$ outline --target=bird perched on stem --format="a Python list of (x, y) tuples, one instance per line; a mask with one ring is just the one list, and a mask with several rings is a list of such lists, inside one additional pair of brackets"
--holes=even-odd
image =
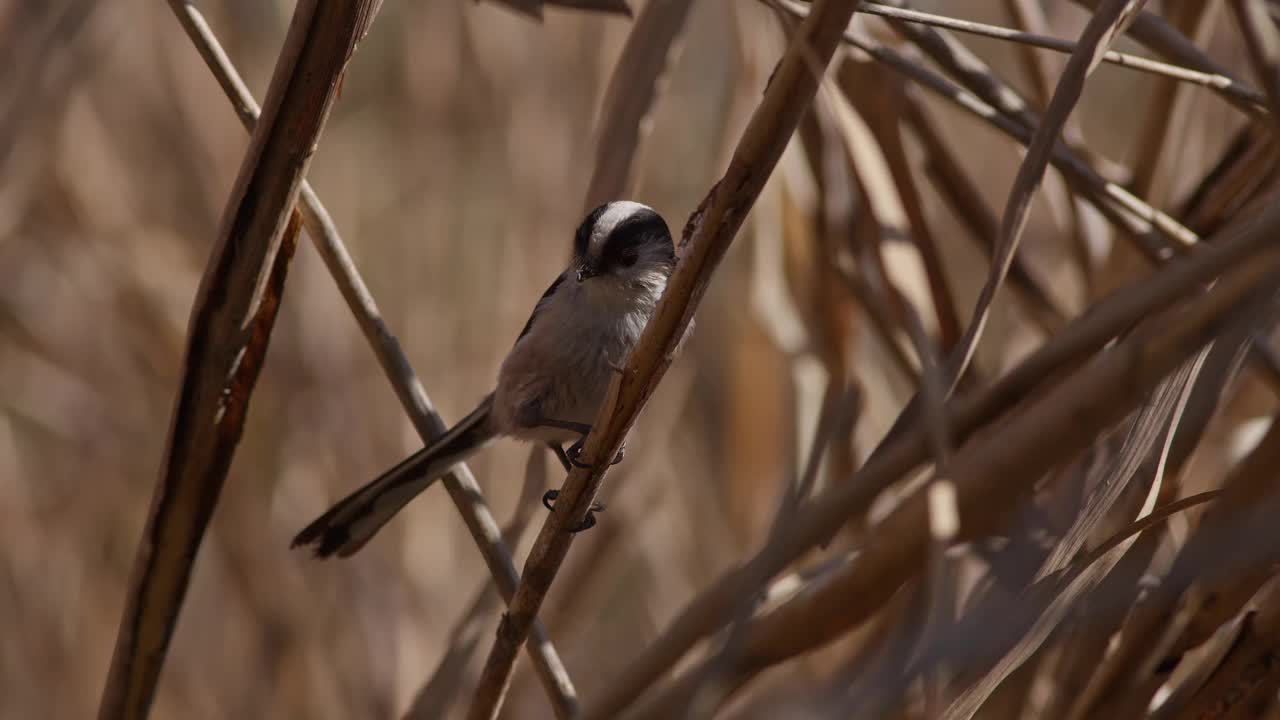
[[(333, 506), (294, 537), (293, 546), (313, 546), (317, 557), (346, 556), (357, 551), (410, 500), (492, 440), (504, 436), (548, 444), (568, 470), (574, 464), (597, 410), (607, 393), (613, 372), (625, 361), (654, 311), (675, 263), (674, 243), (666, 223), (653, 209), (636, 202), (614, 201), (591, 210), (575, 232), (572, 261), (543, 294), (500, 368), (495, 389), (470, 413), (440, 437)], [(590, 513), (578, 531), (596, 523)], [(555, 490), (544, 496), (544, 505), (555, 499)], [(566, 451), (563, 444), (577, 439)]]

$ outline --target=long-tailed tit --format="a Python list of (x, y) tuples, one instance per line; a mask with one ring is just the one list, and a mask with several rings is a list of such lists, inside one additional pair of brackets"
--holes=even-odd
[[(612, 372), (626, 359), (655, 309), (675, 262), (673, 241), (665, 221), (652, 209), (636, 202), (616, 201), (597, 207), (583, 220), (575, 235), (572, 261), (544, 293), (499, 370), (496, 389), (482, 400), (478, 407), (440, 437), (332, 507), (298, 534), (292, 546), (312, 545), (318, 557), (347, 556), (357, 551), (411, 499), (499, 435), (548, 444), (566, 465), (571, 462), (610, 385)], [(575, 438), (579, 442), (567, 452), (561, 446)]]

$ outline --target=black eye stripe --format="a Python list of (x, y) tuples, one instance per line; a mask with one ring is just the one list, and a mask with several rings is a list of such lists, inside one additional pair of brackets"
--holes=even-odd
[(656, 212), (647, 209), (638, 212), (624, 219), (611, 231), (607, 244), (613, 242), (616, 238), (637, 237), (644, 233), (667, 234), (666, 224)]
[(659, 215), (651, 210), (637, 213), (623, 221), (613, 230), (605, 241), (601, 254), (605, 264), (617, 264), (626, 267), (632, 266), (638, 261), (641, 248), (663, 247), (672, 248), (669, 232), (665, 223)]

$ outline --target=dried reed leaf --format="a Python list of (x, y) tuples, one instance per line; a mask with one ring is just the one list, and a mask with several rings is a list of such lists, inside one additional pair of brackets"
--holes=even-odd
[[(950, 148), (944, 142), (927, 110), (918, 99), (909, 97), (906, 107), (906, 121), (927, 152), (926, 173), (950, 208), (964, 223), (969, 231), (967, 235), (978, 244), (990, 260), (998, 230), (998, 222), (994, 214), (976, 190), (977, 186), (973, 176), (965, 170)], [(1067, 314), (1049, 290), (1035, 275), (1022, 256), (1015, 254), (1011, 264), (1009, 278), (1014, 290), (1032, 319), (1047, 333), (1057, 330), (1065, 323)]]
[[(1151, 513), (1166, 481), (1163, 471), (1166, 458), (1181, 416), (1207, 353), (1207, 348), (1194, 356), (1158, 385), (1150, 402), (1145, 403), (1134, 419), (1119, 455), (1094, 486), (1090, 497), (1068, 533), (1049, 556), (1037, 575), (1037, 581), (1064, 569), (1117, 503), (1141, 465), (1145, 464), (1159, 435), (1164, 435), (1164, 444), (1153, 474), (1144, 479), (1146, 498), (1134, 521), (1140, 521)], [(969, 720), (1003, 681), (1032, 656), (1072, 610), (1078, 601), (1098, 585), (1119, 562), (1136, 538), (1130, 537), (1108, 551), (1052, 594), (1052, 599), (1021, 638), (1004, 654), (991, 670), (959, 694), (942, 716), (948, 720)]]
[(1035, 131), (1014, 181), (1002, 220), (990, 273), (980, 293), (964, 337), (949, 358), (946, 375), (951, 391), (963, 375), (973, 357), (989, 315), (991, 304), (1008, 271), (1029, 217), (1033, 197), (1038, 188), (1059, 135), (1082, 92), (1088, 75), (1096, 68), (1106, 50), (1142, 7), (1146, 0), (1104, 0), (1081, 35), (1078, 46), (1065, 67), (1045, 114)]
[(1171, 698), (1159, 707), (1153, 715), (1160, 718), (1219, 718), (1223, 720), (1241, 720), (1264, 717), (1268, 710), (1274, 712), (1277, 691), (1280, 687), (1280, 669), (1275, 661), (1275, 648), (1280, 638), (1280, 584), (1272, 580), (1250, 603), (1251, 607), (1242, 614), (1238, 626), (1225, 626), (1225, 630), (1233, 631), (1226, 639), (1230, 641), (1221, 657), (1216, 654), (1206, 657), (1212, 663), (1197, 674), (1208, 679), (1206, 683), (1187, 698)]
[[(1079, 269), (1088, 287), (1092, 290), (1094, 257), (1101, 249), (1110, 247), (1109, 239), (1089, 223), (1082, 200), (1072, 196), (1063, 179), (1055, 176), (1050, 181), (1050, 192), (1047, 196), (1059, 215), (1066, 214), (1066, 224)], [(1053, 83), (1051, 79), (1061, 72), (1063, 64), (1047, 54), (1037, 52), (1028, 44), (1018, 44), (1024, 71), (1033, 83), (1038, 108), (1044, 109), (1052, 96)], [(1007, 10), (1019, 28), (1036, 35), (1047, 35), (1048, 22), (1041, 4), (1033, 0), (1004, 0)], [(1073, 114), (1064, 126), (1064, 137), (1075, 139), (1083, 137), (1078, 121)], [(1110, 60), (1114, 51), (1108, 50), (1103, 58)]]
[[(1203, 618), (1199, 627), (1217, 627), (1243, 603), (1270, 573), (1258, 571), (1277, 550), (1272, 543), (1249, 542), (1251, 517), (1275, 504), (1274, 495), (1258, 475), (1280, 448), (1280, 428), (1274, 426), (1247, 459), (1233, 469), (1224, 484), (1224, 494), (1181, 550), (1170, 571), (1147, 601), (1138, 607), (1122, 631), (1115, 649), (1098, 672), (1088, 691), (1078, 698), (1070, 716), (1077, 717), (1127, 707), (1143, 707), (1159, 683), (1153, 673), (1169, 652), (1179, 653), (1205, 637), (1205, 633), (1189, 633), (1193, 618), (1210, 607), (1193, 608), (1175, 625), (1176, 603), (1197, 583), (1203, 583), (1223, 600), (1212, 604), (1211, 614), (1215, 619)], [(1224, 547), (1248, 548), (1248, 552), (1237, 551), (1228, 564), (1218, 559)], [(1152, 638), (1167, 635), (1163, 642), (1152, 644)]]

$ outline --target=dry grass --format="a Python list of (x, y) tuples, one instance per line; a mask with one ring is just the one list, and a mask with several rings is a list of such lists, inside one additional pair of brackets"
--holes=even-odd
[[(385, 3), (350, 64), (309, 168), (295, 259), (267, 282), (302, 163), (264, 135), (249, 145), (252, 103), (230, 104), (174, 14), (153, 2), (15, 1), (0, 14), (0, 280), (0, 717), (86, 717), (100, 705), (123, 614), (164, 637), (173, 613), (125, 598), (143, 591), (180, 610), (168, 650), (118, 667), (102, 717), (142, 717), (153, 681), (155, 717), (590, 717), (1200, 717), (1277, 717), (1280, 600), (1275, 584), (1279, 365), (1270, 332), (1280, 317), (1276, 236), (1277, 5), (1268, 1), (864, 2), (808, 113), (805, 86), (824, 63), (821, 43), (796, 45), (808, 3), (715, 1)], [(622, 193), (655, 205), (675, 229), (691, 216), (679, 280), (586, 455), (609, 455), (641, 409), (624, 462), (603, 483), (601, 525), (569, 545), (561, 529), (573, 513), (545, 515), (535, 498), (563, 479), (524, 447), (501, 443), (446, 483), (415, 502), (358, 556), (324, 564), (288, 550), (288, 538), (331, 501), (400, 458), (481, 397), (534, 300), (563, 262), (584, 202)], [(264, 99), (294, 5), (213, 1), (198, 5), (252, 95)], [(174, 397), (201, 376), (186, 348), (214, 327), (213, 376), (242, 342), (252, 361), (271, 339), (258, 383), (233, 382), (232, 406), (249, 408), (241, 439), (206, 433)], [(177, 536), (200, 542), (188, 588), (186, 546), (143, 528), (164, 523), (156, 487), (194, 494)], [(265, 168), (257, 220), (232, 223), (241, 166)], [(211, 288), (227, 288), (232, 318), (254, 317), (247, 334), (198, 320)], [(274, 99), (291, 138), (319, 129), (324, 113)], [(666, 376), (662, 353), (696, 306), (698, 329)], [(565, 486), (564, 506), (584, 510), (600, 479), (581, 471)], [(173, 458), (174, 438), (213, 448), (185, 471)], [(502, 597), (516, 608), (484, 676)], [(163, 558), (162, 582), (142, 591), (141, 557)], [(531, 586), (515, 587), (528, 556)], [(216, 458), (235, 450), (224, 480)]]

